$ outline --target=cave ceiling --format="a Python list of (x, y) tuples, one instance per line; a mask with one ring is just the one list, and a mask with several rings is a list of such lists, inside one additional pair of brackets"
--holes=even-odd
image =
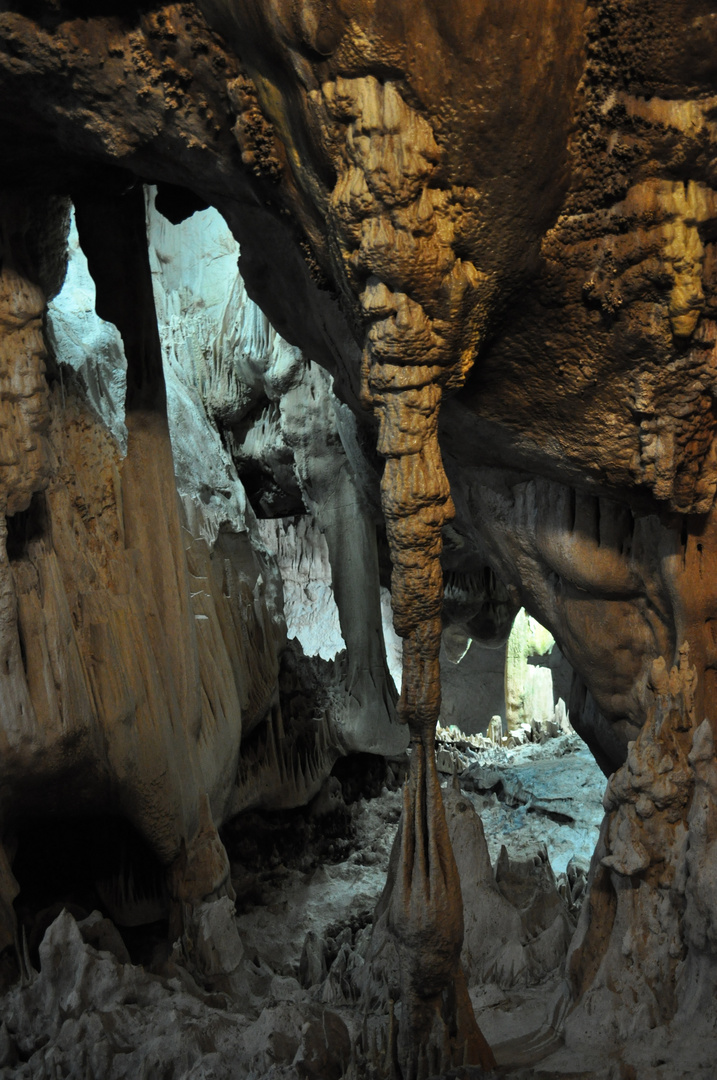
[[(440, 445), (458, 513), (443, 564), (459, 570), (487, 560), (556, 634), (611, 721), (637, 722), (640, 706), (617, 702), (625, 688), (599, 685), (600, 664), (562, 598), (544, 587), (550, 576), (596, 597), (593, 618), (603, 622), (618, 602), (633, 610), (640, 592), (636, 653), (667, 656), (683, 633), (674, 623), (712, 618), (710, 611), (678, 615), (660, 553), (634, 544), (620, 504), (677, 537), (685, 514), (702, 531), (714, 496), (714, 363), (713, 24), (708, 5), (573, 3), (517, 4), (400, 4), (204, 4), (190, 5), (4, 5), (1, 84), (6, 184), (24, 192), (114, 196), (138, 180), (158, 183), (170, 216), (192, 210), (183, 190), (221, 210), (241, 245), (241, 268), (248, 288), (282, 334), (335, 374), (338, 390), (365, 425), (390, 413), (381, 403), (413, 364), (415, 395), (441, 386)], [(535, 476), (550, 500), (582, 505), (564, 514), (562, 551), (527, 532), (516, 516), (516, 494)], [(611, 566), (628, 558), (630, 585), (620, 586)], [(390, 324), (409, 328), (399, 347), (382, 329)], [(509, 533), (525, 540), (519, 553), (500, 531), (510, 513)], [(616, 552), (596, 563), (589, 552), (601, 544)], [(636, 680), (644, 679), (645, 663), (634, 661)], [(601, 542), (598, 520), (612, 522)], [(577, 563), (593, 565), (591, 582)]]

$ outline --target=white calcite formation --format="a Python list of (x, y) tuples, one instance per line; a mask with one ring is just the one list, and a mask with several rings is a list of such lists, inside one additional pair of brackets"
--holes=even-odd
[[(255, 519), (237, 475), (266, 477), (265, 493), (256, 499), (256, 511), (266, 518), (257, 529), (263, 547), (277, 559), (285, 586), (285, 617), (306, 654), (328, 660), (346, 649), (345, 700), (332, 718), (342, 749), (395, 753), (406, 747), (406, 732), (395, 723), (394, 693), (384, 651), (375, 530), (370, 502), (373, 477), (358, 445), (354, 418), (332, 393), (330, 377), (277, 334), (259, 308), (249, 299), (237, 267), (239, 248), (220, 215), (210, 208), (174, 226), (158, 213), (149, 194), (148, 230), (155, 297), (164, 355), (169, 413), (179, 489), (207, 508), (203, 514), (214, 521)], [(300, 515), (279, 523), (289, 502)]]
[(506, 695), (506, 723), (509, 732), (533, 721), (545, 723), (553, 717), (555, 709), (551, 671), (544, 667), (537, 667), (528, 663), (531, 657), (541, 657), (552, 650), (555, 644), (552, 635), (521, 608), (516, 616), (506, 647), (505, 679)]
[(501, 735), (518, 741), (531, 740), (542, 731), (552, 734), (569, 730), (566, 701), (569, 697), (572, 671), (557, 647), (551, 634), (521, 608), (515, 616), (506, 641), (488, 646), (470, 636), (466, 625), (450, 624), (444, 629), (441, 654), (441, 676), (442, 696), (440, 722), (444, 729), (455, 725), (469, 734), (486, 733), (489, 721), (494, 718)]
[[(74, 229), (70, 232), (69, 271), (47, 317), (50, 358), (41, 332), (46, 299), (39, 287), (14, 283), (5, 303), (14, 361), (3, 367), (16, 380), (24, 373), (26, 382), (7, 396), (14, 442), (27, 444), (16, 460), (26, 486), (9, 477), (2, 510), (12, 512), (9, 532), (3, 531), (1, 647), (6, 659), (0, 676), (3, 826), (13, 830), (31, 785), (33, 814), (58, 818), (104, 813), (122, 816), (137, 830), (166, 870), (169, 903), (184, 935), (203, 934), (203, 903), (232, 896), (225, 852), (215, 829), (229, 811), (236, 784), (242, 736), (265, 718), (278, 699), (277, 676), (285, 636), (279, 576), (257, 535), (236, 477), (232, 510), (220, 518), (205, 513), (199, 491), (186, 490), (180, 504), (167, 426), (161, 410), (124, 413), (125, 353), (117, 331), (95, 315), (95, 290)], [(118, 860), (119, 917), (131, 924), (144, 905), (141, 879)], [(11, 903), (19, 888), (3, 854), (1, 876), (3, 941), (17, 935)], [(194, 418), (192, 436), (209, 462), (220, 439)], [(58, 374), (50, 392), (45, 379), (45, 359)]]
[[(122, 338), (115, 325), (100, 318), (96, 312), (96, 289), (87, 265), (87, 260), (80, 246), (74, 212), (70, 208), (70, 223), (67, 241), (67, 269), (60, 293), (47, 305), (47, 337), (57, 362), (79, 374), (88, 403), (118, 444), (121, 455), (126, 452), (127, 433), (124, 421), (124, 407), (127, 363)], [(64, 392), (63, 379), (60, 389)]]
[[(432, 745), (440, 708), (440, 645), (455, 660), (468, 638), (503, 641), (521, 604), (550, 631), (574, 672), (568, 712), (609, 779), (604, 823), (569, 961), (564, 1006), (550, 1014), (568, 1042), (564, 1070), (586, 1071), (588, 1049), (620, 1072), (659, 1070), (675, 1025), (709, 1049), (714, 969), (711, 758), (715, 742), (717, 229), (714, 17), (705, 0), (545, 0), (541, 4), (422, 0), (328, 4), (320, 0), (206, 0), (131, 5), (6, 1), (0, 14), (0, 144), (3, 148), (0, 310), (0, 786), (2, 939), (16, 949), (13, 905), (31, 839), (15, 835), (32, 814), (73, 813), (79, 830), (101, 810), (133, 824), (165, 869), (175, 939), (189, 952), (213, 902), (224, 912), (233, 887), (217, 827), (244, 799), (307, 799), (342, 749), (382, 749), (406, 737), (392, 716), (407, 720), (414, 747), (389, 912), (401, 956), (400, 999), (381, 1050), (360, 1037), (365, 1066), (415, 1079), (493, 1058), (480, 1037), (460, 961), (463, 933), (459, 880)], [(101, 316), (119, 328), (126, 358), (125, 448), (102, 420), (111, 378), (90, 378), (91, 356), (63, 364), (43, 355), (47, 305), (62, 284), (62, 231), (71, 197)], [(247, 510), (284, 521), (308, 514), (325, 537), (344, 652), (331, 661), (285, 648), (278, 575)], [(392, 615), (404, 640), (402, 694), (396, 703), (383, 651), (378, 583), (389, 581), (384, 537), (392, 565)], [(233, 234), (215, 268), (202, 267), (201, 226), (213, 243), (221, 231), (192, 210), (211, 203)], [(282, 346), (263, 317), (231, 299), (237, 242), (247, 290), (291, 347)], [(152, 179), (172, 227), (154, 221), (149, 255), (142, 183)], [(459, 612), (455, 591), (470, 595), (489, 571), (485, 610)], [(521, 716), (504, 749), (537, 731), (531, 708), (509, 701)], [(157, 311), (162, 311), (165, 354), (176, 352), (177, 394), (163, 375)], [(180, 248), (207, 290), (207, 320), (187, 281)], [(441, 761), (465, 756), (472, 736), (438, 748)], [(668, 1062), (693, 1075), (699, 1063), (687, 1046)], [(501, 881), (514, 880), (514, 863), (501, 861)], [(521, 1057), (549, 1051), (542, 1036)], [(652, 1039), (654, 1060), (634, 1057)]]
[[(94, 244), (92, 214), (62, 205), (55, 216), (70, 229), (65, 278), (47, 311), (47, 347), (42, 332), (47, 297), (11, 267), (4, 270), (5, 376), (3, 427), (7, 444), (0, 497), (12, 528), (3, 534), (1, 647), (3, 827), (12, 830), (31, 789), (33, 815), (120, 815), (146, 843), (166, 875), (166, 889), (149, 899), (140, 872), (121, 856), (102, 894), (120, 923), (133, 926), (149, 911), (168, 916), (187, 963), (208, 978), (217, 974), (217, 937), (239, 946), (232, 920), (222, 929), (233, 891), (218, 825), (247, 805), (295, 806), (315, 796), (337, 757), (349, 750), (402, 752), (407, 732), (395, 723), (393, 689), (383, 648), (375, 527), (357, 468), (362, 461), (351, 416), (332, 397), (329, 377), (279, 338), (247, 296), (237, 270), (238, 248), (216, 211), (199, 214), (184, 227), (170, 225), (155, 211), (151, 192), (145, 203), (134, 196), (131, 227), (149, 240), (138, 280), (152, 285), (134, 298), (161, 333), (162, 364), (152, 407), (130, 408), (130, 372), (138, 357), (134, 330), (120, 312), (116, 327), (95, 313), (107, 309), (102, 247)], [(301, 565), (301, 532), (313, 521), (326, 601), (335, 597), (337, 665), (328, 665), (324, 706), (305, 697), (310, 670), (285, 675), (283, 716), (278, 672), (286, 638), (281, 571), (261, 533), (237, 469), (264, 454), (284, 456), (289, 489), (306, 512), (285, 567)], [(2, 943), (21, 953), (13, 903), (20, 887), (0, 846), (0, 907)], [(271, 437), (261, 440), (262, 422), (240, 424), (254, 410), (273, 409), (281, 421)], [(85, 777), (70, 808), (63, 793), (78, 769)], [(45, 378), (46, 356), (56, 376), (50, 391)]]
[[(140, 969), (111, 925), (61, 914), (45, 936), (38, 974), (16, 928), (13, 904), (19, 891), (8, 853), (0, 846), (0, 918), (3, 944), (22, 958), (22, 982), (3, 1000), (0, 1057), (5, 1077), (42, 1075), (50, 1069), (130, 1077), (141, 1055), (171, 1075), (266, 1077), (279, 1067), (289, 1076), (363, 1077), (390, 1045), (389, 1004), (400, 986), (398, 956), (380, 897), (399, 808), (395, 791), (378, 809), (348, 812), (330, 770), (346, 751), (365, 750), (401, 757), (408, 735), (393, 715), (401, 645), (389, 627), (391, 594), (379, 588), (374, 479), (351, 414), (334, 398), (330, 376), (281, 339), (247, 296), (236, 266), (239, 248), (214, 210), (172, 226), (157, 212), (150, 192), (146, 203), (153, 296), (163, 353), (168, 422), (144, 426), (124, 411), (126, 357), (121, 334), (95, 314), (96, 290), (72, 222), (65, 284), (47, 308), (48, 339), (58, 376), (48, 392), (43, 375), (43, 291), (5, 269), (5, 345), (27, 357), (5, 390), (2, 428), (8, 447), (3, 496), (11, 523), (2, 564), (3, 730), (7, 786), (20, 800), (27, 775), (47, 780), (42, 813), (62, 811), (69, 765), (95, 778), (72, 810), (94, 813), (97, 806), (125, 813), (170, 872), (157, 914), (170, 916), (170, 944)], [(521, 610), (506, 645), (505, 692), (506, 742), (495, 750), (454, 728), (437, 752), (440, 772), (461, 771), (463, 790), (446, 789), (447, 826), (464, 895), (462, 964), (474, 1009), (500, 1061), (515, 1063), (528, 1053), (567, 1068), (590, 1046), (590, 1075), (600, 1079), (605, 1045), (633, 1040), (636, 1064), (648, 1053), (631, 995), (654, 1002), (648, 1016), (668, 1069), (686, 1052), (644, 975), (624, 983), (616, 973), (629, 955), (643, 973), (653, 959), (681, 995), (675, 1023), (700, 1023), (701, 1042), (689, 1059), (698, 1077), (710, 1039), (711, 967), (679, 952), (686, 933), (695, 958), (711, 949), (713, 748), (708, 728), (697, 725), (689, 654), (670, 672), (657, 665), (644, 692), (649, 721), (604, 796), (608, 815), (586, 883), (600, 816), (596, 795), (601, 783), (569, 737), (536, 744), (567, 729), (548, 665), (552, 636)], [(231, 864), (216, 828), (239, 813), (288, 811), (311, 802), (317, 833), (352, 820), (361, 838), (348, 860), (278, 871), (278, 887), (234, 919), (234, 897), (252, 895), (243, 866)], [(461, 695), (447, 696), (443, 719), (484, 731), (494, 708), (471, 690), (473, 646), (459, 623), (444, 632), (444, 660), (462, 674)], [(157, 907), (125, 869), (104, 891), (121, 926)], [(633, 902), (619, 893), (621, 882), (660, 863), (670, 853), (665, 879), (649, 877), (640, 895), (641, 920), (662, 936), (628, 934)], [(587, 995), (565, 1016), (571, 986), (582, 985), (597, 943), (602, 952)], [(694, 784), (688, 849), (680, 822)], [(600, 905), (607, 880), (622, 898), (615, 908)], [(362, 1027), (357, 1001), (375, 1009)], [(567, 1045), (555, 1049), (560, 1024)]]
[(264, 519), (259, 522), (259, 532), (268, 549), (274, 554), (282, 577), (287, 635), (298, 639), (304, 653), (309, 656), (318, 656), (325, 660), (332, 660), (346, 648), (342, 634), (339, 615), (332, 586), (332, 573), (329, 552), (324, 535), (311, 515), (305, 515), (294, 521), (287, 519)]

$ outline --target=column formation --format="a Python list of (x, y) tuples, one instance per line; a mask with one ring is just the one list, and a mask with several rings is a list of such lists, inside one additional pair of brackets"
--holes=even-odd
[(396, 631), (403, 639), (403, 684), (398, 713), (411, 732), (412, 753), (399, 838), (400, 861), (392, 887), (389, 919), (401, 956), (401, 1015), (397, 1047), (405, 1080), (464, 1063), (492, 1066), (493, 1057), (475, 1022), (460, 963), (464, 924), (460, 883), (447, 827), (434, 755), (435, 730), (440, 708), (440, 651), (443, 584), (441, 563), (442, 527), (455, 513), (438, 443), (438, 419), (443, 393), (461, 385), (472, 363), (486, 281), (473, 264), (456, 257), (461, 228), (477, 196), (472, 190), (440, 187), (440, 152), (428, 121), (407, 105), (395, 84), (368, 76), (325, 83), (321, 91), (328, 114), (346, 126), (343, 163), (330, 199), (331, 236), (339, 238), (333, 253), (337, 271), (358, 296), (366, 324), (362, 369), (362, 399), (379, 421), (378, 451), (386, 460), (381, 489), (392, 567), (392, 601)]

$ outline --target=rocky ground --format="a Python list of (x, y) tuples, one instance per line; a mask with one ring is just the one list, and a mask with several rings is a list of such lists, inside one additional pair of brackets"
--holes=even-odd
[[(304, 1078), (370, 1080), (383, 1074), (396, 972), (394, 949), (374, 911), (384, 885), (389, 856), (400, 813), (400, 784), (405, 765), (365, 756), (342, 760), (316, 800), (300, 811), (244, 814), (226, 830), (224, 839), (231, 856), (237, 924), (244, 952), (232, 974), (202, 987), (160, 938), (125, 941), (111, 922), (99, 913), (78, 921), (67, 910), (58, 915), (44, 936), (36, 964), (29, 957), (21, 980), (0, 999), (0, 1077), (132, 1080), (298, 1080)], [(550, 1027), (562, 1003), (562, 965), (583, 894), (586, 872), (601, 820), (604, 779), (579, 739), (566, 735), (513, 748), (474, 746), (455, 732), (445, 732), (440, 764), (446, 771), (445, 801), (464, 892), (466, 931), (463, 959), (480, 1025), (496, 1052), (503, 1076), (587, 1076), (617, 1078), (637, 1076), (616, 1063), (591, 1063), (589, 1073), (555, 1057), (560, 1048)], [(552, 1053), (557, 1072), (539, 1071), (538, 1059)]]

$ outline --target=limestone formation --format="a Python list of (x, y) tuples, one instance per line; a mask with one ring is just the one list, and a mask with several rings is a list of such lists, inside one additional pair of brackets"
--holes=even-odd
[(516, 617), (507, 643), (505, 673), (506, 695), (506, 724), (509, 732), (518, 729), (521, 724), (549, 719), (553, 713), (553, 694), (552, 679), (548, 670), (543, 668), (529, 669), (528, 658), (532, 656), (542, 656), (553, 648), (554, 642), (551, 635), (521, 609)]
[[(2, 633), (8, 662), (3, 669), (3, 821), (11, 831), (27, 812), (71, 817), (103, 810), (126, 817), (172, 871), (175, 902), (188, 906), (229, 890), (228, 867), (213, 821), (223, 819), (237, 767), (242, 716), (249, 727), (264, 716), (274, 697), (281, 632), (268, 607), (256, 602), (262, 594), (260, 557), (248, 545), (242, 562), (211, 566), (210, 553), (189, 536), (189, 558), (185, 551), (167, 427), (157, 331), (141, 343), (116, 312), (142, 407), (128, 395), (126, 457), (93, 411), (76, 381), (58, 379), (51, 394), (45, 385), (40, 400), (47, 413), (38, 447), (46, 470), (10, 521), (5, 550), (5, 592), (9, 609)], [(141, 288), (142, 272), (125, 265), (109, 239), (104, 251), (113, 253), (113, 272), (136, 282), (137, 291), (125, 301), (137, 311), (152, 300)], [(200, 592), (211, 639), (202, 635), (189, 585), (191, 575), (207, 581), (218, 578), (215, 588)], [(144, 205), (142, 193), (128, 220), (117, 216), (116, 227), (132, 237), (134, 213), (144, 230)], [(43, 364), (37, 333), (26, 345), (28, 357)], [(36, 287), (34, 317), (38, 326), (44, 300)], [(225, 538), (226, 556), (235, 558), (241, 551)], [(12, 244), (5, 248), (6, 265), (18, 256)], [(222, 590), (222, 575), (240, 586)], [(32, 400), (33, 386), (15, 401)]]
[[(155, 6), (8, 0), (0, 13), (0, 136), (3, 148), (0, 379), (0, 940), (17, 950), (13, 831), (29, 812), (87, 817), (101, 809), (129, 821), (167, 869), (173, 930), (217, 971), (206, 927), (220, 927), (233, 889), (217, 827), (247, 801), (265, 799), (277, 769), (300, 802), (318, 789), (334, 753), (395, 738), (394, 705), (380, 632), (381, 529), (390, 555), (393, 622), (404, 643), (399, 718), (407, 723), (412, 752), (386, 910), (401, 954), (401, 1009), (392, 1026), (404, 1080), (441, 1068), (493, 1061), (477, 1030), (459, 961), (463, 934), (461, 891), (434, 760), (445, 575), (452, 650), (475, 629), (498, 642), (521, 605), (551, 632), (574, 671), (569, 714), (607, 775), (606, 816), (571, 957), (566, 1040), (607, 1045), (696, 1016), (714, 988), (712, 822), (715, 703), (715, 343), (716, 339), (715, 14), (706, 0), (507, 1), (207, 0)], [(144, 182), (157, 185), (157, 212), (177, 224), (208, 204), (221, 214), (239, 245), (246, 292), (263, 309), (268, 349), (224, 363), (238, 336), (228, 327), (216, 356), (208, 351), (176, 399), (202, 420), (197, 444), (172, 448), (158, 306), (168, 354), (182, 341), (181, 275), (156, 216), (147, 239)], [(241, 469), (260, 477), (257, 505), (308, 510), (326, 538), (348, 667), (337, 674), (345, 706), (329, 724), (314, 669), (285, 650), (277, 574), (238, 485)], [(86, 346), (104, 352), (106, 374), (69, 344), (53, 302), (61, 288), (70, 200), (95, 291), (95, 314), (115, 327)], [(204, 487), (176, 498), (212, 445), (218, 454)], [(476, 611), (450, 594), (456, 582), (491, 583)], [(280, 698), (280, 679), (298, 717), (291, 736)], [(124, 396), (121, 418), (107, 396)]]

